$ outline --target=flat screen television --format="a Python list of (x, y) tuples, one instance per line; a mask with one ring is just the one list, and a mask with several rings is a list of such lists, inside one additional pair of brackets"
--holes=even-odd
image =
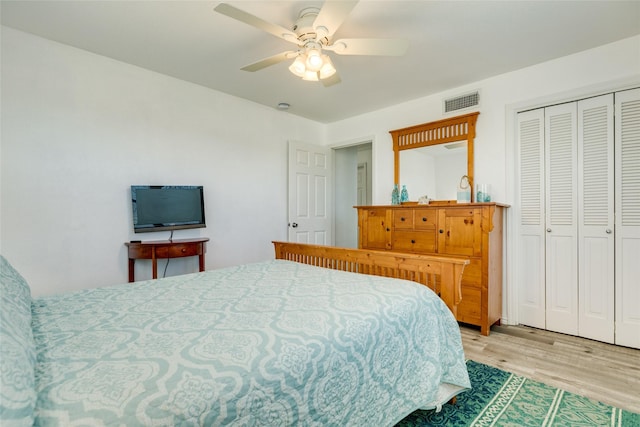
[(206, 228), (204, 203), (202, 186), (167, 186), (131, 185), (131, 192), (134, 233), (196, 228)]

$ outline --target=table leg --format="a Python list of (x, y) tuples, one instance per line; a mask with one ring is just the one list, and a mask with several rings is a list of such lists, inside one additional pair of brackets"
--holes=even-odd
[(157, 261), (155, 247), (152, 250), (152, 279), (157, 279)]
[(135, 259), (129, 258), (128, 275), (128, 279), (130, 283), (134, 282), (135, 281), (134, 277), (135, 265)]
[(201, 253), (199, 256), (199, 271), (201, 272), (205, 271), (205, 262), (204, 253)]

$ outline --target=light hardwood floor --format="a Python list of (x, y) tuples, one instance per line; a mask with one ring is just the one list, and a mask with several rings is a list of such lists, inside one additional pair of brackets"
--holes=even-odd
[(469, 326), (461, 325), (462, 339), (466, 358), (495, 367), (621, 408), (640, 413), (640, 350), (611, 345), (595, 341), (522, 326), (493, 326), (489, 336), (480, 335), (479, 329)]

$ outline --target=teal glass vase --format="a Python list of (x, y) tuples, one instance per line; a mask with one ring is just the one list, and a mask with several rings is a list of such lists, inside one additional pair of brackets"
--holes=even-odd
[(391, 201), (392, 205), (396, 205), (400, 204), (400, 194), (398, 186), (398, 184), (394, 184), (394, 187), (392, 191), (392, 199)]
[(402, 188), (400, 198), (400, 202), (407, 202), (409, 199), (409, 197), (407, 189), (406, 190), (406, 185), (403, 185)]

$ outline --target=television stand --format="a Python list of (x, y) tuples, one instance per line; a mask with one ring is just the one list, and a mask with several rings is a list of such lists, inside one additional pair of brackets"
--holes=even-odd
[(199, 272), (205, 271), (205, 262), (204, 255), (206, 251), (206, 243), (210, 238), (198, 238), (194, 239), (180, 239), (156, 241), (140, 241), (124, 242), (128, 249), (128, 257), (129, 261), (128, 266), (129, 282), (134, 282), (135, 264), (135, 260), (140, 259), (152, 259), (152, 278), (157, 280), (157, 259), (178, 258), (182, 257), (195, 256), (199, 256)]

